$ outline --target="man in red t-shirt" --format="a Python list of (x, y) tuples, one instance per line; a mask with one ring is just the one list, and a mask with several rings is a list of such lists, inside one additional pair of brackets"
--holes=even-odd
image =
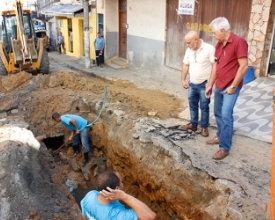
[(213, 159), (220, 160), (224, 158), (228, 155), (232, 145), (233, 129), (234, 118), (233, 117), (233, 110), (241, 89), (242, 88), (243, 78), (246, 72), (248, 65), (248, 46), (246, 41), (242, 38), (236, 35), (230, 31), (230, 25), (227, 19), (223, 17), (218, 17), (211, 22), (210, 25), (213, 36), (218, 42), (216, 46), (215, 57), (215, 63), (213, 68), (215, 68), (206, 87), (206, 91), (205, 93), (206, 97), (210, 97), (212, 92), (212, 88), (215, 82), (214, 105), (214, 112), (217, 124), (217, 136), (210, 140), (205, 141), (209, 144), (219, 144), (219, 150), (213, 155)]

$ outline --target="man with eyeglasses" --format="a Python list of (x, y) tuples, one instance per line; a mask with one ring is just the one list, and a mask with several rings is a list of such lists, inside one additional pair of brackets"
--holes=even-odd
[(217, 133), (215, 138), (205, 141), (209, 144), (219, 144), (219, 150), (213, 155), (213, 159), (220, 160), (228, 156), (230, 150), (232, 145), (233, 129), (234, 118), (233, 117), (233, 110), (243, 84), (243, 78), (246, 72), (248, 65), (248, 46), (246, 41), (242, 38), (236, 35), (230, 31), (231, 27), (227, 19), (223, 17), (218, 17), (211, 22), (210, 25), (213, 36), (218, 42), (216, 46), (214, 70), (208, 83), (206, 86), (206, 96), (210, 97), (212, 92), (212, 88), (215, 82), (214, 105), (214, 112), (217, 124)]
[[(209, 109), (210, 97), (206, 97), (205, 94), (206, 85), (210, 77), (212, 69), (214, 62), (214, 54), (215, 50), (213, 46), (205, 42), (201, 39), (196, 31), (189, 31), (185, 36), (185, 42), (188, 47), (184, 55), (182, 71), (181, 77), (182, 85), (184, 89), (188, 89), (188, 97), (189, 103), (190, 113), (191, 119), (189, 123), (180, 127), (184, 130), (189, 130), (196, 131), (197, 129), (199, 117), (199, 107), (201, 110), (201, 130), (200, 134), (205, 137), (209, 136), (208, 128), (209, 124)], [(189, 82), (185, 81), (189, 72)]]

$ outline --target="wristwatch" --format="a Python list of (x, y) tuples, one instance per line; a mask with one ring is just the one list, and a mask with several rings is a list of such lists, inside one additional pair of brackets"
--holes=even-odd
[(235, 90), (237, 89), (237, 87), (232, 85), (229, 87)]

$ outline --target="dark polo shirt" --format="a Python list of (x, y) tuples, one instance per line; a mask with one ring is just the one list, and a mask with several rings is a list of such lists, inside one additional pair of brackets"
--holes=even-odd
[[(237, 71), (239, 67), (238, 59), (244, 57), (248, 57), (248, 46), (246, 41), (242, 38), (232, 33), (231, 33), (229, 38), (227, 42), (224, 47), (222, 42), (217, 43), (216, 48), (215, 55), (217, 64), (216, 71), (216, 88), (220, 90), (222, 90), (231, 85), (236, 75)], [(240, 87), (242, 86), (242, 82), (238, 85), (234, 85)]]

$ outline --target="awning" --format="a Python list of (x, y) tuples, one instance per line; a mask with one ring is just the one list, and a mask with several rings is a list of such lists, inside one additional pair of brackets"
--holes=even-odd
[(41, 10), (41, 14), (53, 16), (74, 16), (75, 14), (75, 13), (83, 11), (83, 7), (79, 5), (53, 5)]

